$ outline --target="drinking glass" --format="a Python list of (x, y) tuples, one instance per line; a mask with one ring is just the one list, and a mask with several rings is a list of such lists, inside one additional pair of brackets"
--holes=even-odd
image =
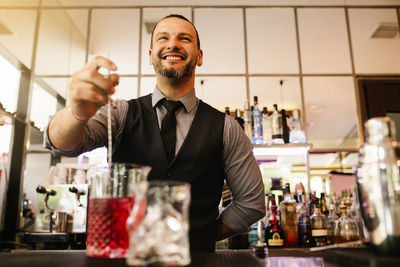
[[(133, 164), (113, 163), (111, 167), (105, 166), (99, 166), (89, 171), (90, 183), (89, 205), (88, 216), (87, 238), (86, 255), (90, 257), (113, 258), (125, 258), (127, 249), (129, 246), (129, 236), (126, 225), (128, 217), (139, 198), (143, 195), (142, 191), (147, 189), (147, 176), (150, 170), (150, 167)], [(138, 217), (136, 221), (141, 220)]]
[(188, 231), (189, 229), (189, 216), (188, 214), (190, 202), (190, 186), (188, 183), (175, 181), (151, 181), (146, 195), (147, 201), (147, 205), (144, 218), (140, 225), (136, 227), (130, 228), (130, 244), (127, 257), (127, 265), (134, 265), (159, 264), (166, 265), (189, 265), (191, 260), (190, 255)]

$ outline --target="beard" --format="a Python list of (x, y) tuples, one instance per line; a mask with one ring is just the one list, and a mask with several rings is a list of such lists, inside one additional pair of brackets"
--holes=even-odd
[(175, 79), (179, 79), (183, 77), (190, 76), (192, 75), (195, 69), (196, 65), (196, 63), (192, 60), (188, 62), (183, 66), (178, 69), (172, 68), (174, 67), (168, 68), (162, 65), (161, 60), (157, 59), (153, 65), (155, 72), (167, 78)]

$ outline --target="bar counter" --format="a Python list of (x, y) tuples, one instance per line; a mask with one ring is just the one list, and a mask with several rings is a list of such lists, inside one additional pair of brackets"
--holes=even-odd
[[(215, 254), (207, 253), (196, 253), (192, 254), (192, 263), (188, 266), (193, 267), (252, 267), (261, 267), (268, 266), (275, 267), (296, 266), (313, 267), (322, 266), (326, 267), (345, 266), (400, 266), (400, 256), (385, 256), (376, 254), (369, 248), (364, 247), (362, 248), (340, 248), (318, 251), (311, 251), (308, 249), (281, 249), (269, 250), (266, 258), (262, 259), (255, 257), (251, 250), (219, 250)], [(39, 250), (16, 250), (9, 252), (4, 252), (0, 253), (0, 266), (5, 267), (40, 267), (47, 267), (51, 266), (64, 267), (120, 267), (127, 266), (124, 259), (110, 259), (90, 258), (86, 257), (84, 250), (65, 250), (61, 251)]]

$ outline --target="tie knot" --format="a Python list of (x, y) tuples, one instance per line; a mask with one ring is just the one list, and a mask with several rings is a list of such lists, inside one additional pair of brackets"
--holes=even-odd
[(182, 104), (180, 101), (177, 101), (167, 100), (162, 103), (167, 110), (168, 111), (174, 111), (178, 109)]

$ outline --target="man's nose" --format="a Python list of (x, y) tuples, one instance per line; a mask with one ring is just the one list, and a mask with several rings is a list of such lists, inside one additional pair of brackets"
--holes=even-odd
[(168, 44), (168, 48), (172, 50), (180, 49), (181, 45), (180, 47), (180, 43), (179, 38), (175, 37), (171, 37), (169, 40)]

